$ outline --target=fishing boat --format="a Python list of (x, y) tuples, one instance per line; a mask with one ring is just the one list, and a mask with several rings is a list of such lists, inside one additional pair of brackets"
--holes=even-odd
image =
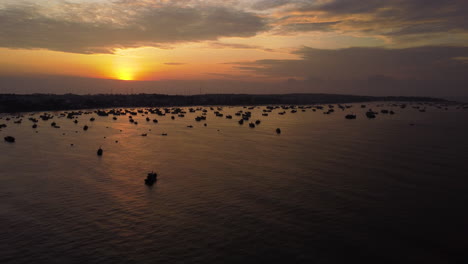
[(4, 137), (4, 139), (6, 142), (13, 143), (15, 142), (15, 138), (11, 136), (6, 136), (8, 137)]
[(145, 180), (145, 184), (150, 186), (154, 184), (157, 180), (157, 174), (153, 172), (149, 172), (151, 173), (148, 173), (147, 178)]

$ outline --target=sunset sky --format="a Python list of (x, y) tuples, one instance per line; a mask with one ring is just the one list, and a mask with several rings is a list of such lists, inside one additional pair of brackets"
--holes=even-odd
[[(33, 90), (25, 88), (36, 80), (53, 79), (58, 86), (77, 85), (76, 80), (87, 80), (88, 92), (102, 92), (102, 79), (129, 81), (144, 81), (147, 93), (151, 83), (159, 87), (165, 86), (166, 90), (153, 91), (171, 93), (170, 88), (226, 86), (226, 92), (247, 92), (241, 87), (253, 87), (255, 83), (267, 93), (272, 86), (271, 92), (287, 92), (288, 86), (292, 87), (292, 92), (327, 92), (372, 93), (366, 90), (353, 90), (357, 82), (402, 84), (394, 93), (421, 95), (467, 95), (468, 55), (468, 1), (464, 0), (210, 0), (64, 0), (1, 0), (0, 7), (0, 92), (60, 92), (60, 88), (48, 91), (46, 86)], [(345, 90), (338, 89), (343, 83), (356, 83)], [(382, 92), (388, 94), (393, 92), (385, 87)]]

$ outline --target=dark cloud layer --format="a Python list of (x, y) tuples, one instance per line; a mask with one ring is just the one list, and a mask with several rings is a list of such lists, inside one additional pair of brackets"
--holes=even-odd
[(335, 50), (327, 50), (305, 47), (295, 52), (302, 57), (298, 60), (260, 60), (252, 62), (237, 63), (237, 68), (247, 72), (269, 76), (280, 77), (278, 76), (306, 79), (345, 80), (363, 80), (379, 76), (386, 76), (393, 79), (438, 80), (457, 80), (466, 81), (466, 75), (468, 71), (468, 63), (463, 58), (468, 57), (468, 47), (449, 47), (423, 47), (399, 49), (369, 48), (351, 48)]
[[(281, 35), (299, 34), (316, 31), (333, 32), (340, 34), (353, 34), (357, 32), (359, 36), (384, 38), (397, 45), (410, 46), (432, 43), (467, 45), (468, 39), (468, 0), (333, 0), (321, 1), (299, 0), (266, 0), (254, 1), (249, 5), (236, 5), (236, 1), (151, 1), (139, 0), (131, 1), (123, 0), (105, 4), (69, 3), (65, 1), (58, 1), (51, 5), (30, 4), (18, 4), (14, 5), (0, 4), (0, 47), (30, 49), (40, 48), (59, 51), (79, 53), (111, 53), (114, 49), (146, 46), (163, 47), (173, 43), (213, 40), (223, 37), (250, 37), (269, 30)], [(245, 11), (247, 6), (255, 12)]]
[[(98, 6), (97, 8), (106, 9), (101, 12), (93, 11), (93, 5), (73, 5), (72, 11), (63, 10), (68, 6), (64, 5), (58, 14), (51, 14), (34, 5), (12, 6), (0, 8), (0, 47), (32, 49), (39, 48), (68, 52), (81, 53), (110, 53), (116, 48), (122, 48), (146, 46), (156, 46), (171, 43), (210, 40), (214, 40), (220, 37), (248, 37), (253, 36), (267, 27), (265, 21), (254, 14), (231, 8), (205, 5), (199, 6), (180, 6), (168, 5), (156, 6), (150, 5), (134, 7), (121, 4), (117, 7), (111, 6)], [(115, 13), (116, 17), (111, 16)]]
[[(285, 6), (287, 16), (292, 16), (302, 17), (306, 14), (316, 20), (329, 21), (330, 19), (341, 22), (336, 29), (340, 32), (353, 31), (373, 35), (387, 36), (398, 41), (409, 35), (420, 35), (427, 38), (425, 35), (430, 34), (451, 32), (453, 34), (468, 34), (468, 21), (465, 16), (468, 12), (468, 1), (464, 0), (348, 0), (314, 1), (291, 0), (289, 1), (273, 1), (278, 6)], [(311, 26), (311, 31), (321, 30), (321, 28)], [(308, 23), (304, 22), (303, 29), (306, 31)], [(328, 31), (330, 27), (322, 27), (323, 31)], [(290, 27), (289, 22), (284, 27)]]

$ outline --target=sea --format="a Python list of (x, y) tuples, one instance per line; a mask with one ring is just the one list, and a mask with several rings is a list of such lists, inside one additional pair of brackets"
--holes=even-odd
[[(203, 106), (176, 110), (169, 108), (164, 116), (148, 112), (147, 108), (119, 108), (125, 115), (98, 116), (95, 109), (82, 110), (82, 114), (67, 118), (69, 111), (47, 112), (54, 118), (44, 121), (39, 117), (46, 112), (0, 114), (0, 124), (7, 124), (0, 132), (0, 263), (364, 263), (468, 263), (468, 109), (455, 105), (389, 102), (375, 102), (364, 104), (332, 105), (334, 112), (327, 113), (329, 105), (317, 110), (316, 106)], [(149, 172), (157, 173), (157, 182), (150, 187), (143, 181)], [(242, 125), (238, 124), (241, 113), (251, 112), (251, 118)], [(376, 118), (368, 119), (365, 114), (370, 109), (377, 112)], [(15, 136), (15, 143), (3, 141), (6, 136)], [(29, 118), (39, 119), (35, 130)], [(203, 116), (204, 109), (206, 120), (196, 121), (196, 116)], [(347, 114), (356, 114), (356, 119), (345, 119)], [(103, 150), (103, 156), (96, 155), (99, 148)], [(249, 122), (261, 121), (252, 128)], [(395, 113), (381, 113), (385, 109)]]

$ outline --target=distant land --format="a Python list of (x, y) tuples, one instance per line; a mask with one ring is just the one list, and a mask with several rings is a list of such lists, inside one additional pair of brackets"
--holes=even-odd
[(21, 112), (42, 111), (65, 110), (87, 109), (104, 108), (129, 107), (157, 107), (180, 106), (226, 105), (265, 105), (274, 104), (291, 105), (345, 103), (381, 101), (418, 102), (450, 102), (444, 99), (428, 97), (386, 96), (371, 96), (328, 94), (215, 94), (206, 94), (185, 96), (181, 95), (147, 94), (107, 94), (87, 95), (65, 94), (61, 95), (51, 94), (31, 94), (27, 95), (9, 94), (0, 94), (0, 112)]

